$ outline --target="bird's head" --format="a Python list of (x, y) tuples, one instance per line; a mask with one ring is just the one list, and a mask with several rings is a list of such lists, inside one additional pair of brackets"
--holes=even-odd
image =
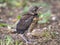
[(37, 14), (37, 11), (39, 7), (38, 6), (34, 6), (30, 8), (29, 13), (34, 15)]

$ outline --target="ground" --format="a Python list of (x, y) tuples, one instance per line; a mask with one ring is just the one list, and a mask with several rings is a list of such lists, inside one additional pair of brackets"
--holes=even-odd
[[(48, 1), (45, 1), (45, 3), (49, 3), (51, 8), (52, 9), (50, 9), (52, 13), (51, 12), (51, 17), (49, 21), (49, 23), (41, 24), (37, 24), (35, 28), (35, 29), (32, 30), (36, 30), (30, 33), (33, 35), (29, 36), (31, 35), (26, 36), (28, 35), (25, 36), (30, 40), (31, 40), (32, 43), (28, 45), (60, 45), (60, 2), (59, 4), (60, 1), (56, 1), (52, 2)], [(22, 9), (18, 8), (11, 9), (6, 7), (4, 10), (4, 12), (0, 14), (0, 18), (3, 20), (3, 23), (6, 23), (11, 25), (15, 23), (17, 21), (16, 17), (17, 19), (17, 15), (19, 15), (22, 11)], [(14, 29), (10, 29), (9, 25), (8, 27), (0, 27), (0, 39), (2, 40), (6, 40), (4, 39), (8, 37), (6, 37), (7, 35), (10, 39), (11, 36), (12, 40), (12, 43), (13, 41), (14, 45), (16, 44), (17, 45), (27, 45), (24, 40), (19, 36), (21, 35), (15, 34), (10, 33), (11, 30), (16, 30)], [(9, 44), (9, 45), (13, 45), (11, 44), (13, 43)], [(10, 15), (9, 13), (10, 10)], [(13, 12), (13, 13), (12, 14), (12, 12)], [(15, 41), (16, 41), (16, 42), (15, 43)], [(0, 42), (0, 44), (1, 44), (1, 43)]]

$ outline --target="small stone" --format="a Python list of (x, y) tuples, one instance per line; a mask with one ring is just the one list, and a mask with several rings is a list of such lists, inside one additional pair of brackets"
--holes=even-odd
[(8, 29), (11, 29), (10, 25), (9, 27), (8, 25)]
[(12, 20), (12, 18), (9, 18), (9, 20)]
[(44, 27), (43, 30), (46, 30), (47, 28), (48, 27)]
[(56, 16), (53, 16), (52, 19), (54, 22), (56, 20)]
[(58, 35), (60, 33), (56, 32), (54, 32)]

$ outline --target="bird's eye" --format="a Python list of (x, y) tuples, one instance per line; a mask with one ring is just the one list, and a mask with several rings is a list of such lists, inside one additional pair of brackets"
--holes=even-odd
[(34, 9), (30, 12), (35, 12), (37, 10)]

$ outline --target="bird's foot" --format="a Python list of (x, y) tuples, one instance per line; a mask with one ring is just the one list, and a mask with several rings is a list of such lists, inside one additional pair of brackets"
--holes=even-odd
[(30, 41), (26, 41), (26, 45), (32, 44), (32, 42)]
[(31, 44), (33, 42), (29, 41), (26, 41), (26, 43)]

